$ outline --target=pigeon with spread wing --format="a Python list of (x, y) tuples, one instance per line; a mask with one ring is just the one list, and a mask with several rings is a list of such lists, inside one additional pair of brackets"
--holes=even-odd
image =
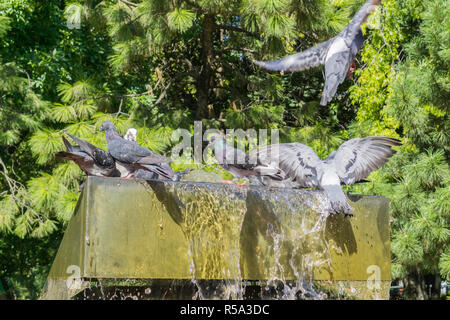
[(330, 214), (341, 213), (352, 216), (353, 212), (342, 189), (341, 184), (351, 185), (365, 179), (371, 172), (376, 170), (386, 163), (396, 152), (392, 147), (401, 145), (399, 140), (387, 137), (368, 137), (351, 139), (341, 145), (337, 151), (333, 151), (326, 159), (321, 160), (311, 148), (299, 143), (289, 143), (265, 146), (258, 149), (258, 157), (264, 162), (278, 163), (279, 168), (297, 185), (304, 188), (317, 188), (324, 191), (330, 203)]
[(353, 60), (362, 46), (364, 39), (361, 28), (361, 26), (372, 12), (376, 6), (380, 4), (381, 0), (368, 0), (355, 15), (346, 28), (333, 38), (304, 51), (284, 58), (272, 61), (254, 61), (254, 63), (265, 69), (276, 71), (289, 71), (287, 72), (301, 71), (322, 65), (325, 65), (325, 83), (320, 104), (325, 105), (329, 103), (336, 93), (338, 86), (354, 71), (355, 65)]

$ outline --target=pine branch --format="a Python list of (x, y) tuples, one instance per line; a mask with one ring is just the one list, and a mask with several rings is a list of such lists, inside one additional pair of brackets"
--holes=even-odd
[(118, 3), (122, 2), (129, 5), (134, 7), (138, 7), (139, 5), (139, 4), (134, 3), (130, 1), (124, 0), (118, 0)]
[(185, 3), (196, 9), (201, 12), (204, 10), (197, 4), (192, 2), (193, 1), (188, 0), (184, 0)]
[(168, 88), (171, 86), (172, 82), (173, 81), (169, 81), (169, 82), (164, 88), (156, 102), (153, 105), (153, 107), (159, 104), (166, 95)]
[[(44, 217), (41, 214), (37, 212), (25, 202), (20, 199), (20, 198), (16, 196), (20, 189), (25, 189), (24, 185), (18, 181), (10, 177), (9, 174), (8, 170), (1, 157), (0, 158), (0, 164), (2, 168), (2, 171), (0, 171), (0, 174), (2, 174), (7, 183), (10, 193), (11, 196), (21, 210), (22, 214), (26, 211), (29, 210), (34, 213), (37, 218), (42, 222), (44, 222), (42, 218)], [(8, 192), (4, 191), (2, 195)]]

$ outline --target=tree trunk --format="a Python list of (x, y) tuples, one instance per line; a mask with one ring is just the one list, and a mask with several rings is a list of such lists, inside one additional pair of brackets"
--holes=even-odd
[(435, 273), (433, 276), (432, 284), (431, 295), (429, 298), (429, 299), (438, 300), (440, 297), (440, 285), (442, 280), (440, 275), (439, 273)]
[(404, 280), (405, 288), (405, 298), (409, 300), (424, 300), (428, 299), (428, 296), (426, 288), (425, 280), (423, 276), (419, 267), (417, 267), (415, 271), (411, 270), (408, 275)]
[(214, 81), (213, 58), (214, 58), (213, 45), (215, 26), (215, 14), (205, 14), (202, 28), (201, 49), (201, 53), (202, 65), (200, 74), (197, 80), (197, 110), (196, 115), (197, 119), (208, 117), (208, 113), (209, 97)]

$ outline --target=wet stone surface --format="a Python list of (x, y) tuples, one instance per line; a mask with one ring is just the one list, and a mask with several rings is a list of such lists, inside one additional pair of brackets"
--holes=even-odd
[[(326, 200), (321, 192), (248, 186), (240, 187), (216, 183), (172, 182), (95, 178), (89, 178), (65, 235), (49, 275), (46, 289), (42, 298), (59, 299), (181, 299), (387, 299), (389, 294), (390, 268), (388, 199), (380, 197), (350, 195), (349, 202), (355, 212), (355, 217), (325, 216)], [(67, 272), (69, 266), (76, 266), (81, 285), (68, 288), (67, 279), (72, 273)]]

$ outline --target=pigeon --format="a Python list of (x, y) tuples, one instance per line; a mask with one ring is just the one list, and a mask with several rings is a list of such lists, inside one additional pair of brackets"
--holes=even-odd
[(361, 26), (372, 12), (376, 6), (380, 4), (381, 0), (368, 0), (355, 15), (346, 28), (333, 38), (317, 45), (302, 52), (276, 60), (266, 62), (262, 61), (254, 61), (254, 63), (265, 69), (276, 71), (287, 71), (291, 72), (304, 70), (321, 65), (325, 65), (325, 83), (320, 104), (324, 106), (330, 102), (336, 93), (338, 87), (345, 79), (350, 77), (356, 67), (353, 60), (362, 46), (364, 39), (361, 28)]
[[(257, 161), (257, 159), (252, 157), (254, 154), (254, 150), (248, 155), (242, 150), (233, 148), (233, 147), (227, 144), (223, 136), (218, 134), (210, 137), (210, 147), (213, 149), (216, 160), (218, 161), (222, 168), (232, 174), (234, 178), (233, 181), (243, 178), (247, 178), (252, 184), (261, 184), (262, 177), (266, 177), (271, 180), (278, 181), (284, 180), (284, 176), (282, 174), (282, 170), (273, 167), (268, 163), (261, 163)], [(222, 183), (233, 183), (223, 179)], [(244, 184), (238, 184), (238, 186), (242, 186)]]
[(86, 175), (91, 176), (116, 177), (120, 177), (120, 172), (116, 167), (114, 160), (109, 153), (85, 141), (84, 141), (67, 133), (66, 134), (79, 145), (73, 145), (63, 136), (62, 138), (67, 150), (67, 151), (58, 152), (55, 156), (60, 159), (65, 160), (71, 160), (75, 162)]
[(324, 191), (330, 203), (330, 214), (343, 213), (347, 216), (353, 216), (353, 211), (350, 206), (341, 187), (341, 183), (348, 185), (354, 184), (366, 178), (371, 172), (376, 170), (386, 163), (396, 152), (392, 147), (401, 145), (400, 141), (394, 138), (373, 136), (364, 138), (355, 138), (347, 141), (340, 146), (337, 151), (333, 151), (326, 159), (321, 160), (310, 147), (299, 143), (288, 143), (276, 145), (276, 149), (273, 145), (257, 148), (258, 156), (263, 159), (271, 157), (272, 163), (278, 162), (279, 167), (287, 177), (291, 178), (294, 183), (303, 188), (317, 188)]
[(111, 121), (104, 121), (102, 124), (101, 131), (105, 131), (108, 151), (115, 160), (127, 164), (145, 164), (149, 165), (170, 162), (172, 159), (154, 153), (148, 149), (141, 146), (135, 142), (127, 140), (121, 137), (117, 132), (114, 125)]
[(129, 141), (133, 141), (136, 142), (137, 136), (137, 129), (133, 128), (129, 128), (126, 133), (124, 137), (123, 138)]

